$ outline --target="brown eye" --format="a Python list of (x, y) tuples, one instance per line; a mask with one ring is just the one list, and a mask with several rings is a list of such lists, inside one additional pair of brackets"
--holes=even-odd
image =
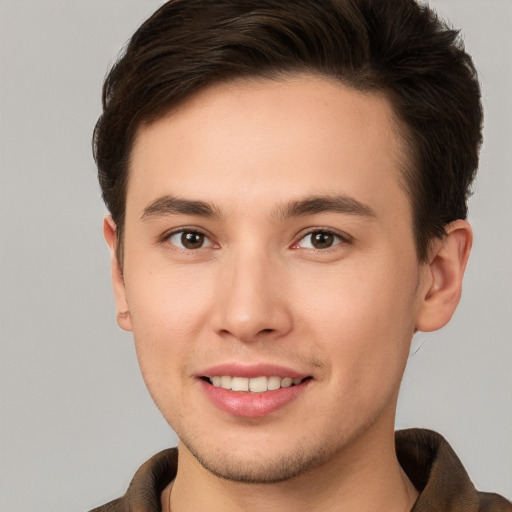
[(312, 246), (318, 249), (323, 249), (328, 248), (332, 246), (334, 242), (334, 235), (330, 233), (323, 232), (311, 233), (311, 242)]
[(327, 231), (316, 231), (309, 233), (301, 239), (297, 245), (297, 247), (304, 248), (321, 250), (324, 249), (328, 249), (343, 242), (344, 240), (341, 236), (331, 232)]
[(195, 249), (199, 248), (203, 245), (204, 241), (204, 235), (200, 233), (194, 232), (183, 232), (181, 236), (181, 241), (182, 245), (188, 249)]
[(201, 232), (193, 231), (182, 230), (174, 233), (170, 237), (169, 235), (168, 241), (173, 245), (178, 247), (182, 249), (193, 250), (211, 246), (212, 244), (210, 240)]

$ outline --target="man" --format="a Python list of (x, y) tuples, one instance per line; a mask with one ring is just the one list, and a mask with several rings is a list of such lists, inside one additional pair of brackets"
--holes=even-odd
[(112, 274), (120, 327), (133, 332), (142, 373), (153, 399), (179, 438), (179, 447), (157, 454), (139, 470), (125, 496), (96, 510), (233, 511), (286, 510), (493, 511), (512, 510), (512, 505), (497, 495), (477, 492), (447, 442), (433, 432), (414, 429), (393, 434), (398, 392), (414, 332), (438, 330), (449, 321), (458, 303), (472, 241), (466, 202), (478, 162), (482, 118), (477, 75), (455, 32), (442, 25), (431, 11), (410, 0), (354, 0), (240, 1), (174, 0), (161, 7), (136, 33), (104, 84), (104, 111), (95, 129), (95, 153), (104, 198), (111, 214), (104, 222), (104, 234), (112, 252)]

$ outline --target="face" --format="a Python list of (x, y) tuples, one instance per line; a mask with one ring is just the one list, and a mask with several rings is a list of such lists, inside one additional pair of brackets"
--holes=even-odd
[(245, 481), (280, 481), (341, 457), (362, 439), (385, 437), (392, 433), (396, 399), (424, 292), (424, 267), (418, 263), (413, 239), (411, 205), (400, 183), (400, 141), (390, 106), (382, 96), (358, 92), (313, 76), (298, 76), (280, 81), (258, 81), (217, 85), (195, 96), (173, 114), (140, 129), (133, 151), (127, 195), (123, 276), (116, 284), (117, 307), (130, 313), (120, 324), (133, 332), (142, 373), (153, 399), (181, 440), (184, 453), (193, 454), (204, 467), (223, 477)]

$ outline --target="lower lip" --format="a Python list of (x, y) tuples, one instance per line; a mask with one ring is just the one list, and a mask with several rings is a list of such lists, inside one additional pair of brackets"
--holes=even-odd
[(310, 381), (309, 379), (297, 385), (261, 393), (237, 392), (215, 386), (201, 379), (202, 387), (207, 396), (219, 409), (232, 415), (249, 418), (254, 418), (263, 417), (271, 414), (284, 407), (297, 398), (306, 388)]

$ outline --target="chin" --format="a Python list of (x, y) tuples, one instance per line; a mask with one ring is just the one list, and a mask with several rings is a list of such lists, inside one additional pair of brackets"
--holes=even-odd
[(299, 476), (317, 467), (330, 458), (329, 450), (325, 446), (311, 447), (304, 447), (300, 445), (292, 451), (284, 453), (262, 453), (261, 444), (249, 453), (244, 446), (239, 452), (232, 450), (228, 453), (217, 450), (201, 450), (182, 442), (199, 463), (204, 468), (212, 474), (223, 479), (234, 482), (256, 484), (271, 484), (286, 481)]

